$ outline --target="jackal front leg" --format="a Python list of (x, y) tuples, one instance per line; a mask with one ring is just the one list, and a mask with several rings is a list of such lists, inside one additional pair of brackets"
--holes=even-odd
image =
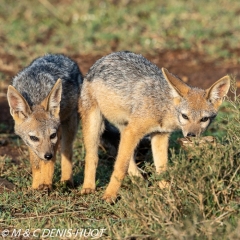
[(52, 188), (52, 182), (54, 170), (55, 161), (55, 157), (49, 161), (45, 161), (40, 159), (31, 149), (29, 149), (30, 159), (30, 161), (32, 169), (32, 178), (33, 176), (32, 184), (32, 188), (41, 190), (43, 189), (47, 189), (51, 190)]
[[(154, 162), (156, 168), (156, 172), (159, 174), (163, 172), (167, 169), (168, 155), (168, 147), (169, 137), (169, 133), (155, 133), (151, 135), (151, 144)], [(159, 186), (160, 188), (164, 188), (168, 186), (168, 183), (165, 181), (163, 180), (159, 182)]]
[(74, 185), (73, 181), (72, 166), (73, 145), (73, 143), (78, 127), (78, 114), (76, 111), (70, 118), (69, 120), (62, 123), (61, 128), (61, 182), (66, 183), (68, 186), (73, 187)]
[(129, 165), (132, 155), (133, 157), (134, 150), (139, 141), (142, 137), (143, 135), (136, 126), (138, 126), (138, 124), (129, 124), (121, 133), (121, 137), (117, 158), (115, 163), (114, 170), (111, 177), (110, 182), (104, 194), (103, 199), (110, 203), (115, 201), (119, 189), (121, 185), (121, 183), (125, 176), (129, 167)]

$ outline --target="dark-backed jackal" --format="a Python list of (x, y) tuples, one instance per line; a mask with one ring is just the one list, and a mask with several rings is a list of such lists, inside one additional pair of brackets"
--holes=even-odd
[(73, 184), (72, 175), (72, 144), (77, 131), (79, 118), (78, 113), (78, 102), (82, 80), (82, 75), (77, 64), (73, 61), (65, 56), (56, 54), (54, 55), (49, 54), (42, 57), (35, 59), (29, 66), (24, 69), (13, 78), (12, 86), (9, 86), (7, 94), (11, 114), (15, 122), (15, 131), (23, 140), (28, 147), (29, 151), (33, 177), (32, 188), (37, 189), (47, 188), (51, 189), (54, 170), (54, 166), (57, 147), (59, 142), (61, 142), (61, 181), (66, 182), (71, 185)]

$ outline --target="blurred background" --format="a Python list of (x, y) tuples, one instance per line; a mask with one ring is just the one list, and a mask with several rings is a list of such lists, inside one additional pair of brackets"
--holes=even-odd
[[(15, 73), (18, 67), (22, 67), (28, 64), (33, 59), (46, 53), (63, 53), (74, 57), (83, 56), (104, 55), (113, 51), (128, 50), (146, 55), (157, 55), (165, 51), (174, 52), (181, 50), (188, 54), (193, 54), (198, 62), (199, 54), (207, 60), (231, 61), (232, 64), (239, 64), (240, 60), (240, 5), (238, 0), (204, 0), (200, 1), (194, 0), (170, 0), (166, 1), (160, 0), (110, 0), (104, 1), (84, 0), (80, 1), (74, 0), (44, 0), (28, 1), (0, 0), (0, 62), (1, 80), (4, 73)], [(175, 60), (174, 55), (170, 54), (168, 61)]]

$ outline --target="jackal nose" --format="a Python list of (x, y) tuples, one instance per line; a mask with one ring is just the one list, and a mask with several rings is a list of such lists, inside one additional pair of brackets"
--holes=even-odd
[(50, 153), (46, 153), (44, 156), (45, 159), (48, 160), (52, 159), (53, 155)]
[(189, 132), (187, 135), (187, 137), (196, 137), (196, 134), (192, 133), (193, 132)]

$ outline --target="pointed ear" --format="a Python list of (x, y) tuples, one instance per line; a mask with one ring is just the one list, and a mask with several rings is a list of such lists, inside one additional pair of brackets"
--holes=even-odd
[(60, 79), (59, 78), (48, 95), (42, 102), (41, 104), (45, 109), (45, 110), (50, 112), (51, 114), (57, 118), (59, 117), (60, 107), (61, 98), (62, 90), (62, 80)]
[(214, 104), (215, 108), (218, 108), (221, 104), (224, 96), (226, 96), (230, 87), (230, 80), (229, 76), (226, 76), (217, 81), (208, 89), (206, 91), (207, 94), (206, 95), (207, 100), (208, 100)]
[(169, 73), (167, 69), (163, 68), (162, 67), (162, 71), (164, 76), (168, 83), (170, 87), (173, 91), (173, 97), (179, 97), (179, 96), (183, 97), (187, 95), (190, 89), (191, 88), (182, 81), (170, 73)]
[(20, 122), (27, 118), (31, 113), (31, 110), (26, 100), (25, 99), (13, 86), (10, 85), (8, 86), (7, 97), (10, 108), (10, 112), (13, 117), (15, 121), (19, 121)]

